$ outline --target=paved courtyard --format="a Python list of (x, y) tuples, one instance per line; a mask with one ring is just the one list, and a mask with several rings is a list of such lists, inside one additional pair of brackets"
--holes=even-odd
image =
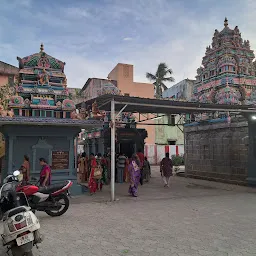
[[(136, 199), (127, 196), (127, 184), (117, 185), (117, 200), (114, 204), (109, 202), (109, 188), (105, 188), (105, 192), (100, 193), (92, 197), (86, 195), (72, 199), (72, 204), (68, 212), (63, 217), (52, 218), (42, 213), (38, 214), (41, 224), (42, 233), (46, 236), (45, 240), (38, 250), (34, 249), (35, 256), (86, 256), (126, 256), (166, 256), (214, 255), (243, 256), (256, 255), (256, 194), (254, 190), (246, 188), (212, 182), (173, 177), (171, 189), (163, 188), (159, 174), (156, 169), (150, 184), (146, 184), (141, 187), (139, 193), (140, 197)], [(4, 249), (0, 246), (0, 256), (4, 255)]]

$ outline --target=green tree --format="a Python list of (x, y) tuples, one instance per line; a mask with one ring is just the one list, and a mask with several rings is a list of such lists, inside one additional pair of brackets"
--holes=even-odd
[(176, 80), (172, 77), (173, 73), (172, 69), (169, 69), (166, 63), (160, 63), (155, 74), (149, 73), (147, 71), (146, 76), (150, 81), (152, 81), (153, 82), (155, 90), (155, 97), (160, 98), (162, 98), (162, 92), (167, 89), (167, 85), (166, 87), (165, 82), (173, 82)]

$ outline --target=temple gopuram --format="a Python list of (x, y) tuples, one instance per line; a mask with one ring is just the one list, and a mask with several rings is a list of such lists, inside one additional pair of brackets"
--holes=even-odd
[(220, 32), (216, 29), (213, 37), (211, 46), (206, 47), (206, 52), (203, 58), (201, 67), (197, 71), (196, 81), (194, 91), (194, 100), (204, 103), (231, 104), (248, 104), (246, 105), (256, 104), (256, 63), (253, 61), (255, 57), (253, 50), (250, 49), (250, 44), (248, 40), (243, 40), (240, 32), (237, 26), (233, 29), (229, 28), (227, 19), (224, 20), (224, 29)]
[(13, 110), (15, 116), (33, 117), (64, 118), (71, 118), (71, 112), (75, 110), (75, 105), (72, 100), (69, 99), (69, 93), (67, 87), (67, 80), (64, 71), (65, 62), (59, 60), (50, 56), (44, 52), (44, 48), (41, 44), (40, 52), (23, 58), (18, 57), (20, 71), (19, 72), (18, 83), (15, 89), (16, 95), (12, 96), (8, 106)]
[[(188, 176), (242, 184), (253, 184), (256, 180), (256, 175), (251, 173), (248, 161), (249, 148), (248, 135), (248, 119), (240, 115), (235, 115), (231, 116), (227, 113), (216, 112), (209, 114), (196, 115), (192, 123), (185, 125), (185, 141), (186, 163), (186, 171)], [(250, 105), (255, 106), (256, 102), (256, 64), (254, 60), (255, 56), (248, 40), (243, 40), (238, 25), (232, 29), (229, 27), (227, 18), (224, 19), (224, 27), (220, 32), (216, 29), (213, 36), (211, 45), (206, 47), (206, 52), (203, 58), (201, 67), (197, 69), (197, 73), (195, 85), (193, 93), (193, 101), (204, 103)]]
[[(39, 158), (44, 157), (52, 169), (52, 179), (53, 183), (68, 179), (74, 181), (72, 188), (72, 194), (79, 194), (83, 191), (81, 187), (77, 182), (75, 163), (76, 156), (75, 141), (82, 129), (91, 130), (95, 128), (103, 126), (102, 116), (95, 104), (87, 109), (81, 108), (78, 112), (67, 88), (67, 80), (64, 70), (65, 62), (59, 60), (45, 53), (43, 44), (41, 43), (40, 52), (28, 56), (23, 58), (17, 57), (19, 64), (19, 71), (16, 84), (11, 86), (6, 99), (1, 99), (0, 110), (0, 132), (5, 136), (5, 153), (4, 166), (1, 179), (5, 178), (7, 174), (19, 169), (24, 160), (24, 155), (28, 156), (30, 160), (30, 172), (32, 177), (36, 177), (40, 174), (41, 167), (39, 163)], [(4, 104), (7, 100), (8, 104)]]

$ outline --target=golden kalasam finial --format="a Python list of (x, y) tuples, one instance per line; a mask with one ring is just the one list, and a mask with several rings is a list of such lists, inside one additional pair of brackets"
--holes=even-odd
[(40, 50), (42, 53), (44, 51), (44, 47), (43, 43), (41, 43)]
[(224, 25), (226, 28), (228, 25), (228, 20), (225, 16)]

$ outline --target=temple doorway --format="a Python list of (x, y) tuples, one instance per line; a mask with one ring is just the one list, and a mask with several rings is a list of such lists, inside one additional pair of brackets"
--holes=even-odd
[(135, 150), (135, 145), (133, 141), (124, 141), (126, 142), (121, 142), (119, 147), (120, 151), (121, 152), (129, 158), (133, 155), (131, 154), (134, 154)]

